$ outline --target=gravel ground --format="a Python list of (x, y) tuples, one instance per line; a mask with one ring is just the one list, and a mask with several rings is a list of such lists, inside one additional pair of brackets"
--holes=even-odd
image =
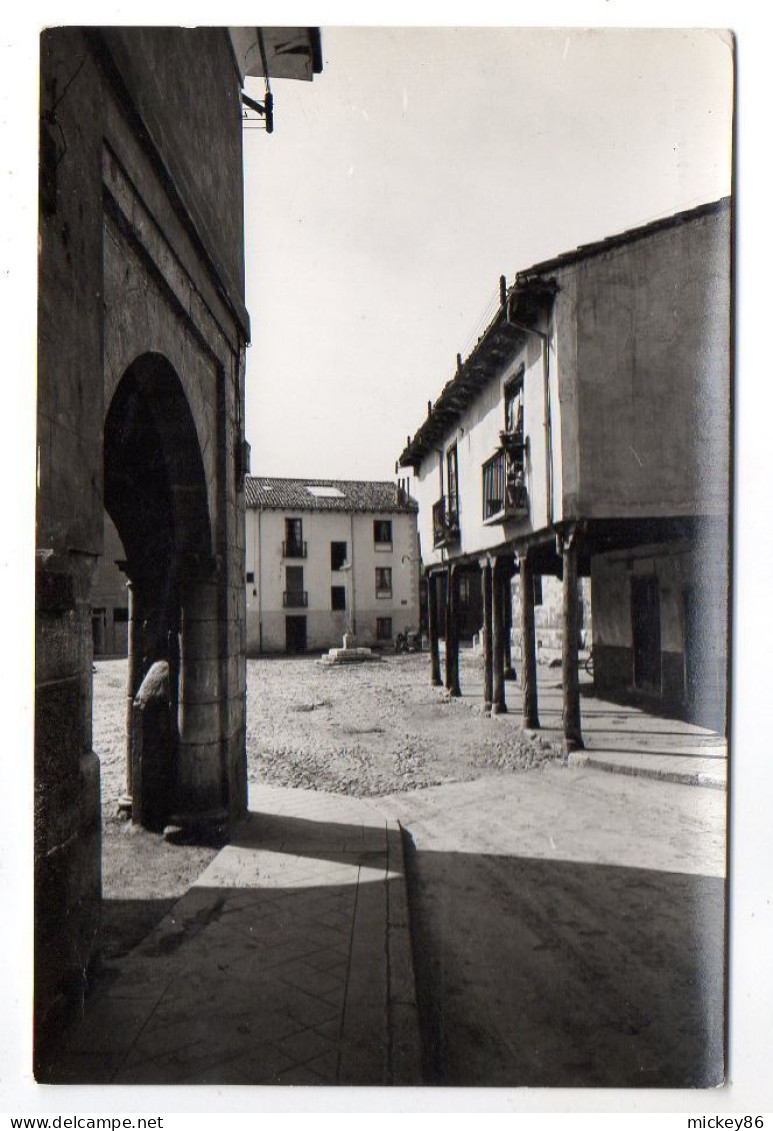
[[(532, 770), (561, 756), (546, 738), (523, 735), (517, 714), (483, 718), (478, 698), (450, 699), (444, 690), (430, 686), (428, 655), (387, 656), (382, 662), (335, 668), (320, 667), (312, 657), (249, 660), (247, 667), (247, 731), (248, 773), (251, 781), (367, 797), (397, 793), (494, 774)], [(100, 758), (103, 820), (103, 891), (123, 925), (128, 918), (150, 924), (167, 902), (181, 896), (214, 856), (216, 846), (175, 844), (136, 827), (117, 815), (117, 802), (125, 787), (125, 694), (126, 660), (99, 661), (94, 679), (93, 745)], [(461, 653), (462, 687), (481, 683), (483, 662), (468, 652)], [(135, 936), (121, 926), (119, 933), (127, 946)]]
[[(247, 740), (250, 781), (370, 797), (476, 778), (491, 772), (515, 772), (535, 768), (558, 753), (545, 737), (524, 735), (515, 714), (489, 718), (469, 698), (451, 699), (444, 690), (430, 686), (428, 655), (389, 656), (383, 662), (327, 668), (306, 657), (249, 661), (248, 666), (248, 717)], [(482, 660), (465, 651), (462, 659), (461, 684), (482, 681)]]

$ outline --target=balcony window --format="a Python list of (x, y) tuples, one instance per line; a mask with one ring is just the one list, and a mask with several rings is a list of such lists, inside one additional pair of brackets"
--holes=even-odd
[(347, 562), (347, 542), (343, 541), (333, 541), (331, 544), (331, 571), (335, 572), (341, 570)]
[(504, 391), (505, 424), (504, 429), (505, 434), (514, 435), (518, 432), (523, 433), (523, 381), (525, 369), (522, 365), (517, 375), (506, 384)]
[(286, 608), (306, 608), (308, 604), (308, 593), (304, 590), (286, 590), (283, 594), (283, 606)]
[(289, 518), (285, 520), (285, 539), (283, 543), (283, 557), (288, 558), (306, 558), (306, 544), (303, 540), (302, 518)]
[(442, 497), (433, 506), (432, 512), (433, 532), (433, 543), (436, 548), (448, 545), (459, 540), (460, 534), (458, 516), (458, 511), (448, 507), (446, 498)]
[(528, 512), (528, 502), (525, 483), (523, 456), (501, 449), (482, 466), (483, 521), (494, 523), (509, 518), (525, 516)]
[(392, 550), (392, 522), (389, 520), (374, 520), (374, 545), (376, 550)]
[(375, 571), (375, 576), (376, 598), (383, 599), (391, 599), (392, 595), (392, 568), (387, 568), (377, 567)]
[(306, 607), (308, 602), (308, 596), (304, 588), (304, 571), (302, 566), (286, 566), (286, 572), (285, 591), (283, 597), (283, 603), (285, 608), (295, 608)]
[(458, 487), (459, 480), (458, 469), (458, 450), (455, 444), (447, 451), (447, 479), (448, 489), (446, 499), (446, 516), (450, 525), (458, 525), (459, 506)]

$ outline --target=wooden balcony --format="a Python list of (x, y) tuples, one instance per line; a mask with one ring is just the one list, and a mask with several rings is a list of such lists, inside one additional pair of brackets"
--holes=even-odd
[[(482, 466), (483, 525), (493, 525), (515, 519), (527, 517), (529, 512), (527, 491), (525, 486), (523, 460), (516, 454), (501, 449)], [(523, 452), (523, 444), (518, 446)]]
[(460, 531), (457, 506), (449, 502), (444, 496), (433, 505), (432, 513), (433, 535), (433, 546), (437, 548), (453, 544), (459, 541)]

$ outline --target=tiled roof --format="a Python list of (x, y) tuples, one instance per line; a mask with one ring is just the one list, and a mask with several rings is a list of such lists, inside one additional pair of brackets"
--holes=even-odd
[[(556, 289), (554, 272), (591, 257), (607, 252), (667, 229), (676, 227), (714, 213), (729, 209), (731, 199), (726, 197), (643, 225), (577, 248), (518, 272), (513, 285), (507, 290), (504, 303), (499, 308), (467, 358), (459, 361), (457, 372), (444, 386), (434, 405), (430, 404), (427, 417), (407, 444), (398, 461), (401, 467), (418, 466), (422, 460), (452, 429), (467, 407), (476, 397), (480, 391), (501, 369), (502, 364), (526, 337), (523, 326), (530, 325), (534, 315)], [(513, 301), (517, 301), (518, 324), (510, 320), (508, 312)]]
[(259, 476), (246, 476), (245, 481), (246, 506), (253, 509), (266, 510), (299, 510), (398, 513), (415, 513), (418, 509), (418, 503), (392, 481), (361, 481), (263, 477)]

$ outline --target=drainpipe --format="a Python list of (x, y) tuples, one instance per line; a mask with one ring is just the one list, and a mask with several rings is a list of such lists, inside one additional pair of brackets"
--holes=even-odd
[(350, 514), (351, 565), (351, 616), (352, 632), (356, 642), (357, 632), (355, 590), (355, 556), (354, 533), (354, 513), (353, 510)]
[(257, 561), (257, 583), (258, 606), (259, 630), (259, 651), (263, 653), (263, 634), (262, 611), (262, 548), (261, 525), (262, 510), (258, 507), (257, 514), (258, 519), (257, 540), (257, 554), (253, 554)]
[(543, 418), (545, 449), (546, 498), (547, 514), (547, 523), (549, 527), (553, 522), (553, 471), (550, 402), (549, 369), (549, 334), (516, 322), (511, 316), (512, 302), (506, 309), (507, 322), (522, 332), (536, 336), (540, 339), (543, 364), (543, 403), (544, 407)]

